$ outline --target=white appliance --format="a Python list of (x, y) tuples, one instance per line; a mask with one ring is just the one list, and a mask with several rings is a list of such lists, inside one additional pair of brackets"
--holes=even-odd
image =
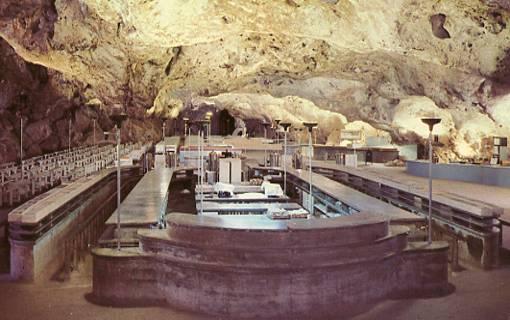
[(242, 181), (242, 166), (241, 159), (237, 158), (219, 158), (219, 182), (233, 184), (240, 184)]

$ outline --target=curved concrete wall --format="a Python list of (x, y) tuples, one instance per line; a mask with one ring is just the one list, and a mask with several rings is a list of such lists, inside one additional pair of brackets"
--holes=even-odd
[(255, 218), (239, 219), (233, 223), (226, 218), (216, 218), (186, 215), (171, 215), (168, 230), (140, 230), (141, 248), (118, 251), (107, 249), (94, 249), (93, 297), (104, 303), (124, 304), (129, 303), (139, 304), (166, 303), (178, 308), (215, 315), (242, 318), (318, 318), (358, 312), (382, 299), (409, 294), (416, 295), (442, 294), (447, 288), (447, 244), (438, 242), (430, 246), (408, 247), (406, 227), (390, 227), (378, 215), (363, 214), (333, 219), (315, 219), (298, 222), (262, 221), (257, 225)]

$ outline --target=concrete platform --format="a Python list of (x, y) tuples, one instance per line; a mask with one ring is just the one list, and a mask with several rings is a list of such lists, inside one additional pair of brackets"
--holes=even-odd
[(80, 195), (103, 179), (116, 171), (116, 169), (111, 168), (90, 176), (81, 178), (76, 181), (53, 188), (37, 197), (30, 200), (10, 212), (8, 216), (8, 223), (14, 223), (33, 224), (38, 223), (58, 208), (72, 199)]
[[(488, 186), (475, 184), (470, 186), (468, 191), (461, 182), (448, 180), (446, 183), (440, 184), (435, 180), (433, 185), (439, 188), (433, 188), (433, 198), (435, 202), (443, 203), (464, 210), (470, 214), (482, 217), (497, 217), (503, 213), (503, 209), (496, 204), (488, 201), (480, 194), (488, 194), (484, 188)], [(428, 181), (426, 178), (416, 177), (405, 173), (403, 168), (390, 168), (382, 166), (370, 166), (355, 168), (335, 165), (335, 163), (322, 161), (314, 161), (313, 164), (316, 167), (339, 169), (345, 172), (379, 183), (385, 184), (394, 188), (428, 198)], [(503, 194), (500, 189), (498, 193), (503, 196)], [(505, 194), (510, 195), (510, 190)], [(479, 191), (473, 192), (475, 189)], [(478, 192), (482, 193), (477, 195)]]
[(93, 300), (105, 304), (129, 305), (133, 306), (165, 303), (177, 308), (222, 317), (249, 319), (269, 318), (274, 319), (304, 319), (351, 315), (368, 309), (384, 299), (445, 294), (448, 290), (447, 243), (407, 245), (407, 227), (389, 225), (387, 219), (378, 214), (360, 213), (358, 215), (331, 219), (313, 219), (301, 221), (272, 221), (263, 216), (246, 217), (213, 217), (173, 214), (169, 217), (167, 230), (139, 230), (140, 247), (127, 250), (93, 249)]
[[(469, 182), (472, 183), (510, 188), (510, 167), (506, 167), (497, 165), (481, 165), (454, 163), (434, 163), (432, 166), (432, 175), (434, 179)], [(410, 175), (422, 177), (428, 177), (429, 163), (428, 161), (416, 160), (418, 161), (406, 161), (406, 172)]]
[[(388, 203), (367, 195), (361, 192), (330, 179), (320, 174), (312, 173), (312, 179), (313, 187), (332, 198), (337, 200), (345, 204), (359, 212), (374, 212), (383, 216), (388, 219), (391, 223), (398, 224), (408, 224), (423, 223), (425, 218), (394, 206)], [(309, 170), (298, 170), (294, 169), (287, 165), (288, 182), (298, 181), (301, 183), (308, 185), (309, 174)], [(281, 172), (283, 168), (275, 167), (259, 167), (258, 164), (249, 163), (247, 166), (250, 170), (268, 170)]]
[[(39, 280), (45, 277), (51, 277), (55, 271), (65, 264), (73, 264), (77, 258), (77, 252), (96, 241), (102, 231), (102, 227), (107, 216), (112, 213), (116, 205), (116, 170), (110, 169), (89, 177), (82, 178), (70, 184), (55, 188), (42, 195), (31, 200), (9, 214), (10, 270), (12, 279), (29, 280)], [(137, 166), (122, 169), (123, 182), (121, 196), (125, 195), (140, 177), (140, 170)]]
[[(423, 222), (424, 218), (417, 215), (394, 206), (378, 199), (369, 196), (352, 188), (346, 186), (342, 184), (327, 178), (322, 175), (313, 172), (312, 177), (312, 182), (315, 187), (333, 198), (337, 199), (360, 212), (374, 212), (382, 215), (394, 223), (416, 223)], [(290, 168), (288, 169), (288, 174), (296, 177), (307, 183), (308, 182), (309, 172), (308, 170), (297, 170)]]
[[(121, 203), (121, 226), (147, 226), (158, 222), (161, 217), (165, 215), (168, 190), (175, 169), (168, 168), (159, 168), (159, 169), (148, 172), (138, 183), (128, 195), (125, 200)], [(117, 225), (117, 210), (116, 210), (107, 221), (106, 225)]]
[[(501, 245), (501, 224), (499, 218), (506, 210), (499, 205), (508, 203), (508, 189), (448, 180), (434, 180), (432, 208), (432, 214), (434, 226), (433, 231), (436, 238), (449, 240), (451, 247), (452, 263), (455, 269), (460, 259), (467, 265), (488, 269), (499, 266), (499, 253)], [(394, 168), (375, 165), (357, 168), (340, 166), (330, 162), (314, 161), (314, 169), (323, 174), (366, 193), (425, 216), (428, 215), (428, 179), (405, 174), (404, 168)]]

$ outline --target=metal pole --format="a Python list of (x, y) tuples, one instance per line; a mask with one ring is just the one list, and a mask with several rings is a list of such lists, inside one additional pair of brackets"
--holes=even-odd
[(164, 142), (165, 136), (165, 131), (166, 131), (165, 129), (166, 125), (166, 121), (163, 122), (162, 131), (163, 131), (162, 135), (162, 139)]
[(23, 119), (21, 115), (20, 118), (20, 155), (21, 173), (23, 179), (24, 170), (23, 161)]
[(200, 177), (199, 181), (200, 185), (200, 214), (203, 214), (203, 165), (202, 146), (202, 141), (203, 131), (201, 127), (199, 130), (199, 171)]
[(264, 168), (267, 164), (267, 126), (264, 126)]
[[(198, 175), (199, 173), (198, 182), (200, 187), (199, 190), (199, 197), (201, 200), (201, 191), (202, 193), (201, 181), (202, 177), (201, 172), (201, 131), (199, 127), (197, 134), (198, 150), (198, 155), (199, 159), (198, 160)], [(202, 207), (200, 210), (201, 214), (202, 212)], [(201, 201), (200, 204), (202, 205)]]
[(430, 245), (432, 241), (432, 157), (433, 153), (432, 146), (432, 130), (430, 130), (429, 137), (429, 199), (428, 226), (428, 244)]
[(71, 150), (71, 119), (69, 119), (69, 126), (68, 141), (68, 151), (70, 154)]
[(312, 185), (312, 133), (310, 129), (309, 136), (309, 183), (310, 203), (310, 214), (314, 215), (313, 214), (314, 203)]
[(286, 170), (287, 154), (287, 130), (285, 127), (284, 138), (284, 149), (283, 160), (284, 178), (284, 194), (286, 194), (287, 188), (287, 174)]
[(93, 119), (93, 143), (95, 147), (96, 144), (96, 121), (97, 120)]
[(121, 210), (121, 178), (120, 155), (120, 127), (116, 126), (117, 142), (117, 250), (121, 251), (121, 222), (120, 218)]
[[(201, 214), (203, 214), (203, 202), (204, 194), (203, 190), (204, 182), (204, 163), (203, 159), (204, 151), (204, 143), (202, 139), (201, 146), (201, 178), (202, 182), (201, 187)], [(204, 133), (202, 129), (202, 135), (204, 139), (205, 137), (205, 131)]]

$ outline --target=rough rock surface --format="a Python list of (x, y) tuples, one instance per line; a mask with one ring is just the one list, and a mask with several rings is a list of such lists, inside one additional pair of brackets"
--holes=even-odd
[[(296, 122), (315, 119), (320, 120), (324, 139), (348, 122), (361, 120), (390, 133), (395, 141), (418, 141), (426, 137), (426, 127), (417, 120), (420, 116), (439, 115), (445, 118), (440, 133), (447, 146), (452, 146), (452, 157), (471, 157), (480, 155), (482, 137), (493, 134), (510, 135), (510, 57), (509, 2), (505, 0), (458, 0), (454, 1), (410, 0), (271, 1), (267, 0), (234, 1), (132, 0), (5, 0), (0, 3), (0, 34), (17, 53), (4, 58), (1, 68), (20, 69), (34, 68), (47, 75), (46, 89), (42, 88), (38, 76), (7, 75), (0, 87), (0, 112), (9, 112), (1, 121), (0, 147), (10, 153), (17, 149), (14, 113), (22, 107), (31, 110), (32, 135), (44, 140), (54, 132), (59, 132), (60, 142), (33, 142), (28, 151), (35, 153), (61, 147), (66, 139), (62, 123), (71, 111), (83, 130), (75, 137), (77, 144), (90, 139), (90, 127), (87, 123), (87, 110), (106, 115), (113, 105), (124, 105), (139, 132), (151, 127), (154, 137), (159, 131), (157, 121), (144, 118), (146, 113), (176, 117), (184, 110), (204, 101), (244, 119), (283, 118)], [(13, 106), (13, 97), (20, 96), (18, 82), (30, 87), (27, 107)], [(36, 98), (43, 90), (50, 90), (45, 101)], [(101, 109), (85, 106), (90, 101), (101, 105)], [(135, 139), (137, 130), (130, 130), (130, 137)], [(2, 53), (11, 50), (2, 43)]]

